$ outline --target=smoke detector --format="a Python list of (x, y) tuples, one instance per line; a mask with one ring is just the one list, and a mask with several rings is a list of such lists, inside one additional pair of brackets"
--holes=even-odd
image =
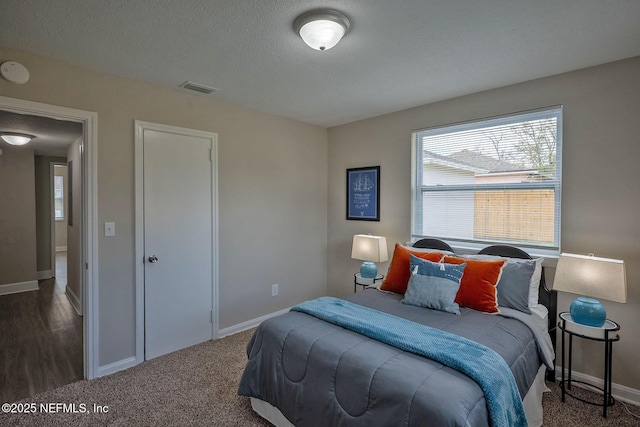
[(19, 63), (14, 61), (6, 61), (0, 65), (0, 73), (2, 77), (11, 82), (17, 84), (23, 84), (28, 81), (30, 76), (29, 72), (26, 67)]

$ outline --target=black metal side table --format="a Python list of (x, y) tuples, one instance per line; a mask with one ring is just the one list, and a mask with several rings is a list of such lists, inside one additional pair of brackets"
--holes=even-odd
[[(560, 320), (558, 326), (562, 332), (562, 375), (560, 385), (562, 392), (562, 401), (565, 402), (565, 394), (570, 396), (585, 403), (593, 405), (601, 405), (603, 409), (603, 417), (607, 418), (607, 407), (612, 405), (616, 402), (612, 395), (611, 385), (612, 381), (611, 377), (612, 367), (612, 348), (613, 342), (621, 340), (619, 335), (613, 333), (621, 328), (618, 324), (610, 320), (606, 320), (602, 327), (591, 327), (573, 322), (569, 313), (565, 312), (560, 313)], [(572, 380), (572, 345), (574, 336), (586, 339), (603, 342), (605, 349), (604, 376), (604, 389), (582, 381)], [(602, 402), (595, 402), (586, 400), (576, 396), (570, 392), (572, 383), (581, 383), (602, 391), (603, 393), (603, 398)], [(569, 347), (567, 379), (565, 379), (565, 335), (569, 336)]]
[(359, 272), (354, 274), (354, 294), (357, 290), (357, 286), (361, 286), (363, 289), (369, 286), (375, 285), (376, 282), (380, 280), (384, 279), (384, 275), (380, 274), (377, 274), (375, 278), (363, 278)]

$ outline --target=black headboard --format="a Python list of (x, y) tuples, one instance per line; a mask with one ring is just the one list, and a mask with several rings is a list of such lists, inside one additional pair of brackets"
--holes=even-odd
[[(545, 279), (544, 268), (541, 277), (539, 287), (539, 296), (538, 301), (548, 309), (548, 331), (555, 353), (556, 347), (556, 329), (557, 307), (557, 292), (547, 288)], [(528, 253), (516, 247), (505, 245), (494, 245), (483, 248), (478, 254), (499, 256), (512, 258), (527, 259), (533, 259)], [(414, 247), (453, 251), (447, 243), (437, 239), (423, 239), (415, 243)], [(547, 380), (553, 382), (555, 378), (554, 372), (547, 370)]]
[(413, 245), (413, 247), (418, 248), (424, 248), (438, 250), (442, 250), (452, 252), (454, 252), (452, 248), (445, 242), (441, 240), (437, 239), (430, 238), (427, 238), (416, 241)]

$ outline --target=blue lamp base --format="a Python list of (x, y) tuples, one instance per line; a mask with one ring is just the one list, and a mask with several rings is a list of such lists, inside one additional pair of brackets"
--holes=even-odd
[(606, 310), (602, 304), (596, 299), (585, 297), (579, 297), (573, 301), (570, 306), (570, 312), (573, 322), (592, 327), (601, 327), (604, 325), (606, 318)]
[(375, 263), (367, 261), (363, 262), (360, 268), (360, 274), (362, 278), (374, 279), (377, 275), (377, 267)]

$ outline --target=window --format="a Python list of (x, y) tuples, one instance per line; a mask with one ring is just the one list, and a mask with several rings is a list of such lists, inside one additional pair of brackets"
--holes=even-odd
[(54, 175), (54, 211), (56, 220), (64, 220), (64, 185), (63, 176)]
[(413, 156), (412, 179), (412, 238), (430, 236), (456, 242), (475, 242), (482, 245), (500, 243), (541, 248), (557, 251), (559, 247), (560, 227), (561, 154), (562, 138), (562, 106), (547, 109), (417, 131), (412, 134)]

